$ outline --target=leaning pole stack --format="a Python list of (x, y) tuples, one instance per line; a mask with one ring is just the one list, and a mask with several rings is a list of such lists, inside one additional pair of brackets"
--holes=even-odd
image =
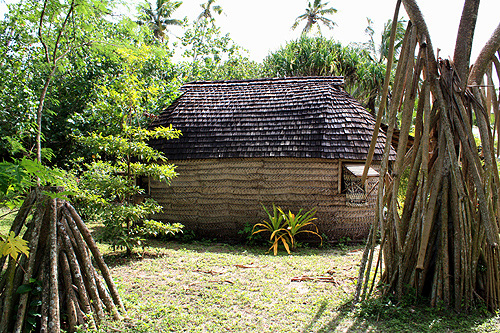
[[(471, 71), (467, 74), (468, 63), (458, 67), (463, 61), (457, 56), (454, 61), (441, 59), (435, 56), (428, 31), (422, 16), (414, 0), (401, 0), (411, 20), (407, 29), (396, 70), (391, 101), (387, 111), (389, 124), (385, 154), (381, 163), (376, 219), (369, 237), (361, 265), (355, 299), (364, 299), (373, 289), (378, 277), (382, 293), (399, 301), (410, 295), (419, 297), (433, 306), (442, 305), (461, 311), (468, 311), (479, 303), (486, 304), (491, 311), (500, 310), (500, 183), (495, 151), (495, 131), (498, 139), (496, 143), (500, 147), (500, 120), (499, 103), (493, 77), (500, 78), (500, 24), (482, 50)], [(388, 152), (393, 131), (399, 123), (400, 131), (396, 160), (389, 166)], [(414, 144), (410, 150), (405, 149), (410, 127), (414, 127)], [(477, 126), (480, 138), (476, 141), (473, 132), (473, 125)], [(464, 18), (473, 10), (464, 6)], [(376, 235), (380, 236), (380, 249), (376, 248)], [(465, 4), (478, 4), (478, 0), (467, 0)], [(404, 200), (397, 200), (404, 190)], [(465, 73), (460, 73), (463, 66)]]
[[(70, 203), (50, 195), (41, 188), (37, 188), (28, 195), (13, 223), (11, 231), (18, 235), (24, 231), (23, 237), (29, 244), (29, 256), (20, 255), (17, 260), (10, 259), (5, 265), (6, 257), (0, 258), (0, 271), (2, 275), (0, 282), (0, 333), (21, 332), (34, 328), (41, 332), (58, 332), (63, 329), (69, 332), (75, 331), (76, 327), (96, 327), (105, 317), (107, 312), (116, 320), (120, 320), (125, 310), (106, 264), (103, 259), (90, 232), (76, 211)], [(46, 189), (57, 193), (61, 188)]]

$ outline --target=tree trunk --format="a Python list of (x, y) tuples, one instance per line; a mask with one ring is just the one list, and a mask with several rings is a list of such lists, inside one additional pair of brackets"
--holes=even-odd
[[(382, 160), (375, 226), (380, 228), (383, 241), (377, 262), (385, 264), (380, 279), (383, 293), (400, 301), (410, 292), (427, 297), (430, 306), (444, 304), (458, 311), (468, 311), (478, 302), (484, 302), (492, 312), (500, 308), (500, 255), (499, 251), (500, 185), (487, 99), (480, 87), (486, 71), (496, 59), (495, 54), (500, 49), (500, 24), (482, 50), (469, 75), (468, 68), (478, 0), (467, 0), (464, 7), (455, 53), (456, 64), (435, 58), (426, 24), (414, 0), (403, 0), (403, 4), (416, 30), (420, 47), (417, 60), (413, 66), (414, 44), (406, 38), (396, 72), (385, 151), (389, 150), (390, 140), (396, 120), (395, 113), (401, 109), (401, 139), (406, 137), (411, 123), (415, 126), (415, 144), (407, 157), (404, 139), (399, 144), (393, 167), (388, 169), (386, 159)], [(371, 259), (375, 252), (375, 242), (370, 238), (366, 248), (359, 274), (356, 301), (362, 288), (364, 297), (372, 274)], [(406, 170), (410, 171), (404, 204), (396, 201), (401, 188), (401, 174)], [(476, 145), (472, 130), (472, 118), (477, 121), (481, 137), (480, 150)], [(414, 116), (413, 107), (417, 98), (419, 102)], [(492, 93), (489, 100), (498, 104)], [(499, 118), (499, 113), (495, 107), (495, 116)], [(418, 90), (417, 82), (423, 82)]]
[(457, 72), (462, 83), (461, 90), (464, 90), (467, 83), (467, 79), (469, 72), (469, 65), (474, 33), (477, 19), (477, 16), (480, 0), (466, 0), (464, 5), (456, 41), (453, 59)]

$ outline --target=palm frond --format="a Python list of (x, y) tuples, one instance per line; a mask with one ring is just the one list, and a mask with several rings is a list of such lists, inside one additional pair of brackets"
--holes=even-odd
[(332, 28), (337, 25), (335, 22), (329, 19), (322, 17), (318, 17), (318, 20), (322, 22), (324, 25), (330, 29), (334, 29)]
[(311, 20), (308, 20), (305, 27), (304, 28), (302, 32), (303, 35), (305, 35), (309, 32), (310, 32), (311, 29), (313, 24)]
[(337, 13), (337, 9), (333, 8), (327, 8), (329, 9), (325, 9), (318, 11), (318, 14), (323, 15), (331, 15)]
[(337, 24), (329, 19), (323, 16), (327, 15), (331, 15), (337, 12), (337, 9), (333, 8), (326, 8), (329, 2), (321, 3), (321, 0), (314, 0), (314, 2), (309, 1), (305, 13), (296, 18), (296, 20), (292, 27), (292, 31), (297, 27), (301, 20), (307, 19), (307, 23), (302, 31), (302, 35), (307, 35), (311, 30), (314, 25), (316, 25), (320, 34), (321, 34), (321, 30), (319, 25), (316, 23), (320, 22), (325, 25), (330, 29)]

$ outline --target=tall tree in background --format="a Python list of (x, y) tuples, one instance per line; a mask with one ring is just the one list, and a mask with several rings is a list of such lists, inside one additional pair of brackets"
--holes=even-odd
[(200, 6), (204, 9), (193, 23), (186, 23), (184, 35), (179, 40), (185, 48), (182, 56), (185, 60), (179, 65), (184, 81), (203, 80), (215, 80), (246, 79), (259, 77), (261, 74), (261, 66), (255, 62), (250, 60), (245, 54), (246, 50), (243, 49), (232, 40), (229, 33), (223, 34), (212, 13), (214, 12), (220, 15), (223, 11), (222, 7), (214, 5), (216, 0), (210, 0)]
[[(31, 84), (34, 76), (32, 64), (34, 56), (30, 44), (36, 44), (36, 39), (30, 31), (20, 16), (23, 11), (17, 6), (9, 4), (9, 12), (0, 23), (0, 65), (1, 69), (0, 74), (0, 132), (0, 159), (9, 160), (10, 155), (18, 154), (22, 151), (26, 153), (33, 151), (35, 147), (36, 117), (38, 94), (37, 87)], [(29, 144), (22, 144), (29, 141)]]
[(39, 94), (36, 116), (36, 157), (40, 164), (42, 159), (42, 117), (45, 102), (49, 88), (56, 74), (61, 74), (65, 67), (62, 63), (66, 61), (67, 56), (79, 49), (92, 45), (95, 34), (96, 22), (106, 15), (110, 3), (106, 0), (94, 1), (90, 4), (84, 1), (71, 0), (67, 1), (57, 1), (45, 0), (41, 3), (37, 1), (27, 1), (26, 10), (33, 15), (27, 21), (31, 21), (31, 27), (37, 30), (38, 43), (41, 47), (41, 59), (39, 63), (38, 74), (42, 79), (42, 87)]
[[(392, 23), (391, 19), (386, 22), (380, 35), (381, 39), (380, 43), (378, 46), (374, 38), (375, 32), (373, 26), (373, 21), (367, 17), (368, 25), (365, 31), (369, 38), (368, 42), (364, 44), (365, 46), (370, 52), (375, 60), (381, 62), (387, 62), (387, 59), (389, 51), (389, 44), (391, 32)], [(393, 63), (396, 63), (402, 44), (406, 29), (405, 25), (406, 21), (402, 17), (397, 22), (395, 37), (394, 49), (393, 56)]]
[(294, 24), (292, 26), (292, 30), (296, 29), (301, 22), (305, 20), (306, 24), (302, 32), (303, 36), (304, 35), (308, 34), (315, 25), (318, 27), (318, 30), (321, 34), (319, 23), (321, 23), (331, 30), (337, 24), (330, 19), (325, 16), (332, 15), (338, 11), (334, 7), (327, 8), (328, 2), (322, 4), (322, 0), (314, 0), (314, 2), (309, 1), (308, 6), (305, 13), (297, 17)]
[[(500, 308), (500, 240), (499, 236), (500, 212), (500, 183), (497, 162), (494, 155), (495, 133), (500, 115), (499, 104), (492, 77), (494, 67), (500, 78), (500, 23), (469, 70), (471, 49), (479, 4), (479, 0), (465, 0), (453, 61), (436, 58), (427, 26), (415, 0), (402, 0), (411, 23), (407, 29), (396, 71), (387, 134), (387, 142), (381, 164), (376, 219), (369, 237), (360, 270), (356, 299), (367, 297), (373, 287), (376, 273), (381, 271), (380, 284), (383, 293), (399, 301), (411, 294), (420, 296), (434, 306), (443, 305), (459, 311), (468, 311), (480, 302), (494, 312)], [(397, 113), (401, 113), (401, 125), (396, 158), (388, 175), (388, 159)], [(401, 205), (397, 199), (402, 182), (401, 175), (407, 171), (409, 175), (404, 201)], [(375, 237), (379, 231), (381, 239), (378, 264), (372, 266), (375, 253)], [(415, 143), (407, 153), (406, 146), (409, 130), (413, 124), (415, 131)], [(476, 143), (472, 129), (475, 121), (480, 134), (480, 147)], [(365, 178), (374, 145), (373, 141), (365, 170)], [(399, 0), (393, 22), (398, 18)], [(395, 28), (390, 39), (393, 46)]]
[[(53, 6), (48, 7), (48, 0), (44, 0), (39, 17), (38, 37), (40, 42), (43, 47), (44, 57), (44, 61), (46, 64), (46, 75), (38, 103), (36, 119), (37, 128), (36, 137), (36, 154), (38, 163), (41, 163), (42, 157), (41, 137), (42, 135), (42, 113), (47, 92), (50, 84), (58, 67), (58, 63), (75, 47), (75, 40), (73, 36), (69, 33), (67, 28), (74, 13), (76, 5), (74, 0), (69, 3), (59, 7)], [(55, 39), (52, 39), (49, 31), (57, 30)]]
[(273, 77), (296, 76), (344, 76), (346, 91), (361, 102), (365, 106), (374, 112), (378, 102), (377, 97), (380, 93), (384, 78), (385, 64), (373, 60), (365, 48), (351, 45), (344, 46), (333, 40), (322, 37), (311, 37), (303, 36), (297, 40), (288, 42), (285, 46), (276, 51), (269, 54), (264, 60), (265, 75)]
[(202, 4), (200, 5), (203, 9), (203, 10), (200, 14), (197, 19), (197, 21), (199, 21), (203, 19), (209, 19), (213, 18), (212, 14), (212, 10), (219, 15), (221, 15), (223, 11), (222, 7), (218, 5), (212, 5), (217, 1), (215, 0), (208, 0), (207, 3)]
[[(86, 155), (85, 151), (76, 146), (75, 136), (101, 130), (107, 134), (115, 134), (121, 128), (110, 125), (112, 116), (92, 107), (101, 93), (100, 87), (110, 82), (116, 82), (124, 72), (123, 49), (132, 52), (145, 45), (144, 40), (151, 40), (151, 33), (146, 29), (137, 29), (137, 24), (127, 17), (118, 22), (107, 20), (112, 3), (108, 1), (92, 1), (92, 7), (86, 2), (78, 0), (64, 32), (60, 37), (58, 51), (70, 50), (65, 56), (57, 60), (57, 66), (46, 89), (42, 112), (40, 136), (41, 158), (48, 165), (68, 168), (72, 159)], [(46, 83), (47, 76), (53, 70), (53, 64), (47, 63), (45, 51), (39, 40), (40, 17), (43, 1), (9, 5), (9, 11), (0, 22), (0, 38), (1, 42), (0, 62), (2, 69), (0, 73), (0, 158), (6, 160), (36, 153), (37, 109), (41, 106), (40, 98)], [(162, 45), (154, 45), (148, 50), (150, 57), (135, 70), (140, 80), (146, 81), (151, 88), (161, 86), (160, 100), (145, 98), (143, 103), (149, 105), (148, 112), (153, 113), (158, 103), (169, 100), (177, 85), (174, 81), (174, 65), (170, 62), (171, 53)], [(62, 11), (68, 4), (48, 1), (42, 27), (42, 37), (52, 58), (54, 54), (54, 45), (57, 36), (53, 31), (58, 31), (56, 10)]]
[[(198, 17), (193, 23), (193, 29), (187, 29), (184, 38), (183, 43), (186, 47), (189, 43), (192, 47), (192, 54), (193, 62), (197, 61), (199, 55), (206, 54), (202, 49), (210, 49), (209, 45), (211, 44), (212, 38), (220, 34), (220, 29), (216, 26), (214, 17), (212, 15), (212, 10), (216, 12), (219, 16), (223, 11), (222, 7), (217, 5), (213, 7), (213, 5), (216, 0), (208, 0), (208, 2), (200, 5), (203, 9), (203, 10)], [(226, 42), (220, 43), (221, 46), (230, 41), (226, 34)], [(192, 39), (187, 41), (186, 37)]]
[(139, 17), (138, 23), (142, 25), (147, 25), (151, 30), (155, 38), (161, 42), (165, 41), (168, 26), (176, 25), (178, 26), (182, 24), (182, 20), (171, 18), (172, 14), (177, 10), (182, 3), (181, 1), (161, 0), (156, 0), (156, 7), (154, 9), (149, 1), (138, 5)]

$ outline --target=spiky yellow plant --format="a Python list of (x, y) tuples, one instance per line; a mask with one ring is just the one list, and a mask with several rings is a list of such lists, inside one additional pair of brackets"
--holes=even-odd
[[(300, 233), (311, 233), (317, 235), (322, 243), (322, 238), (319, 234), (316, 225), (312, 221), (317, 219), (313, 217), (317, 211), (314, 209), (309, 211), (301, 215), (302, 209), (297, 214), (293, 214), (290, 210), (287, 215), (281, 208), (273, 204), (273, 209), (272, 213), (262, 204), (263, 208), (268, 216), (268, 221), (264, 220), (260, 223), (255, 224), (252, 230), (252, 235), (262, 232), (270, 232), (270, 238), (271, 246), (268, 251), (273, 250), (274, 255), (277, 255), (278, 247), (281, 242), (289, 255), (291, 253), (291, 249), (295, 248), (295, 236)], [(301, 230), (304, 226), (312, 225), (317, 230)]]

